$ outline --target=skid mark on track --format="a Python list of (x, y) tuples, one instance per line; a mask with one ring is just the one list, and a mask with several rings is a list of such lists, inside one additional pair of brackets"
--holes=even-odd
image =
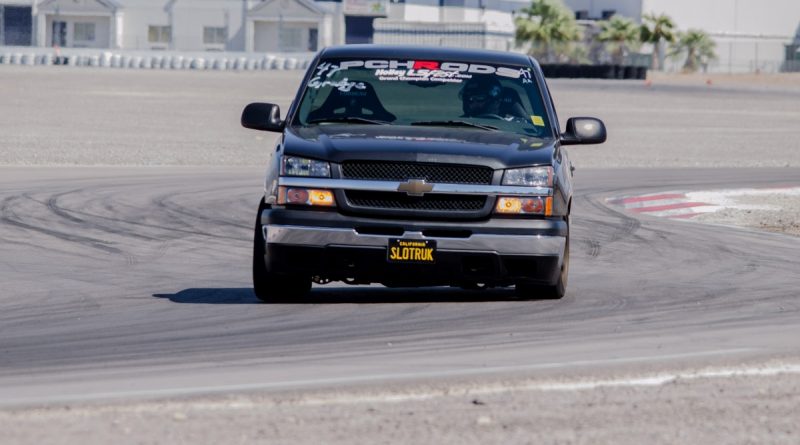
[(584, 248), (588, 256), (593, 258), (599, 256), (601, 250), (599, 241), (592, 239), (580, 239), (580, 243)]
[[(578, 198), (581, 205), (587, 204), (594, 210), (600, 213), (600, 217), (586, 218), (579, 223), (575, 236), (577, 242), (590, 258), (598, 258), (601, 254), (603, 247), (624, 239), (636, 238), (636, 233), (640, 227), (639, 219), (634, 218), (603, 205), (594, 195), (586, 195)], [(588, 234), (584, 226), (590, 227)]]
[[(173, 193), (159, 196), (153, 199), (153, 203), (157, 206), (171, 213), (179, 221), (186, 222), (187, 217), (205, 224), (212, 224), (216, 226), (251, 230), (252, 226), (248, 223), (242, 225), (240, 220), (228, 217), (231, 214), (225, 214), (226, 217), (217, 217), (214, 213), (197, 206), (198, 201), (202, 206), (211, 207), (214, 201), (205, 199), (201, 200), (184, 198), (185, 196), (202, 195), (206, 193), (219, 193), (222, 189), (216, 188), (211, 190), (201, 190), (184, 193)], [(174, 201), (179, 200), (186, 202), (191, 202), (196, 205), (191, 206)], [(224, 202), (229, 205), (234, 201), (225, 198)], [(238, 186), (232, 186), (225, 189), (238, 189)], [(242, 205), (245, 201), (239, 199), (237, 204)]]
[(0, 221), (6, 224), (25, 230), (33, 231), (39, 233), (57, 238), (64, 241), (75, 243), (100, 250), (108, 253), (117, 254), (123, 254), (123, 251), (115, 247), (109, 245), (107, 241), (86, 236), (79, 235), (69, 232), (56, 230), (42, 225), (38, 225), (26, 222), (15, 213), (13, 209), (16, 203), (26, 200), (38, 202), (24, 195), (19, 195), (5, 198), (0, 205)]
[(189, 227), (185, 231), (195, 234), (214, 238), (241, 241), (242, 237), (218, 233), (212, 233), (201, 229), (192, 223), (193, 220), (203, 225), (207, 225), (211, 224), (217, 227), (228, 227), (236, 229), (247, 229), (249, 233), (252, 230), (249, 224), (247, 226), (238, 224), (231, 220), (228, 220), (210, 217), (206, 214), (190, 211), (185, 206), (179, 205), (170, 200), (176, 195), (166, 195), (154, 199), (152, 203), (157, 209), (167, 215), (176, 225), (180, 226)]
[[(117, 218), (111, 218), (83, 211), (67, 208), (60, 205), (59, 201), (65, 196), (82, 192), (82, 190), (75, 190), (77, 191), (63, 193), (52, 196), (47, 200), (47, 206), (49, 210), (57, 216), (73, 223), (80, 224), (82, 228), (88, 228), (115, 235), (132, 238), (145, 241), (157, 241), (161, 238), (146, 235), (130, 230), (126, 230), (121, 226), (135, 223)], [(111, 205), (106, 205), (112, 213), (116, 211)], [(113, 222), (113, 225), (103, 224), (103, 222)], [(82, 205), (87, 205), (87, 202), (81, 202)], [(80, 218), (74, 215), (79, 215), (85, 218)]]
[(612, 230), (608, 236), (608, 242), (614, 242), (624, 238), (628, 238), (632, 235), (639, 229), (641, 224), (639, 220), (629, 216), (622, 212), (617, 211), (605, 205), (598, 199), (597, 195), (588, 195), (585, 200), (595, 209), (605, 215), (619, 220), (617, 224), (611, 224)]
[(76, 217), (67, 212), (66, 210), (58, 205), (58, 200), (62, 197), (67, 195), (76, 194), (83, 192), (82, 188), (74, 190), (53, 195), (47, 200), (47, 207), (56, 215), (62, 218), (75, 223), (82, 224), (86, 221)]
[[(124, 197), (118, 196), (124, 192), (117, 192), (109, 196), (98, 196), (89, 192), (85, 189), (75, 189), (45, 198), (28, 196), (33, 201), (39, 203), (56, 217), (52, 226), (68, 224), (75, 225), (79, 232), (89, 229), (120, 237), (121, 244), (128, 245), (133, 240), (137, 248), (151, 248), (156, 243), (153, 253), (145, 255), (130, 254), (126, 260), (130, 265), (142, 260), (151, 261), (162, 257), (168, 248), (165, 242), (193, 236), (201, 236), (243, 241), (242, 236), (229, 236), (191, 228), (187, 226), (185, 217), (169, 216), (167, 224), (148, 223), (140, 220), (144, 218), (155, 218), (163, 220), (171, 213), (154, 211), (151, 202), (143, 206), (124, 205)], [(42, 217), (25, 210), (26, 219)], [(178, 227), (170, 227), (169, 222), (174, 222)], [(230, 220), (223, 225), (231, 226)], [(68, 205), (62, 204), (66, 200)], [(140, 242), (145, 240), (146, 244)]]

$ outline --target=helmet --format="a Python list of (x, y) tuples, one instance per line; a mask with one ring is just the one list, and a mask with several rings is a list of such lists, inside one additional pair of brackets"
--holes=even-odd
[(465, 115), (471, 116), (489, 113), (496, 113), (495, 107), (499, 106), (501, 96), (502, 88), (499, 81), (493, 76), (475, 76), (465, 82), (459, 93), (459, 97), (462, 101), (462, 108)]

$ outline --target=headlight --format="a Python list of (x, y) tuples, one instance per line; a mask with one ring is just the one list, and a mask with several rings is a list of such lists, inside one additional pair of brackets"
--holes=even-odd
[(552, 216), (552, 197), (498, 197), (494, 212), (500, 214), (512, 214)]
[(282, 165), (281, 174), (287, 176), (321, 177), (330, 177), (330, 164), (327, 162), (315, 160), (292, 156), (284, 156), (282, 159)]
[(288, 187), (280, 186), (278, 190), (278, 204), (287, 205), (285, 204), (332, 207), (336, 205), (333, 191), (324, 189), (310, 189), (298, 187)]
[(553, 167), (532, 167), (506, 170), (503, 177), (502, 185), (519, 186), (544, 187), (552, 187), (553, 183)]

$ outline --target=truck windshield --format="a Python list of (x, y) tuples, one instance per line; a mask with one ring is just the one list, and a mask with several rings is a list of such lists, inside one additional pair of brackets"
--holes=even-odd
[(299, 126), (356, 124), (385, 125), (450, 126), (477, 131), (502, 131), (549, 138), (551, 131), (541, 92), (529, 66), (508, 66), (450, 61), (404, 60), (321, 60), (314, 69), (314, 74), (307, 84), (293, 124)]

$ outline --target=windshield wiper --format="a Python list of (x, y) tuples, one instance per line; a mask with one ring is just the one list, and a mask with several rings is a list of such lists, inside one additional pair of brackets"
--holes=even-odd
[(478, 124), (466, 121), (458, 120), (448, 120), (446, 121), (419, 121), (411, 122), (410, 125), (425, 126), (450, 126), (467, 127), (476, 128), (489, 131), (494, 131), (499, 129), (493, 126), (487, 125)]
[(342, 116), (340, 117), (334, 117), (320, 118), (307, 121), (306, 124), (323, 123), (358, 123), (380, 125), (385, 125), (390, 123), (387, 121), (378, 120), (352, 116)]

